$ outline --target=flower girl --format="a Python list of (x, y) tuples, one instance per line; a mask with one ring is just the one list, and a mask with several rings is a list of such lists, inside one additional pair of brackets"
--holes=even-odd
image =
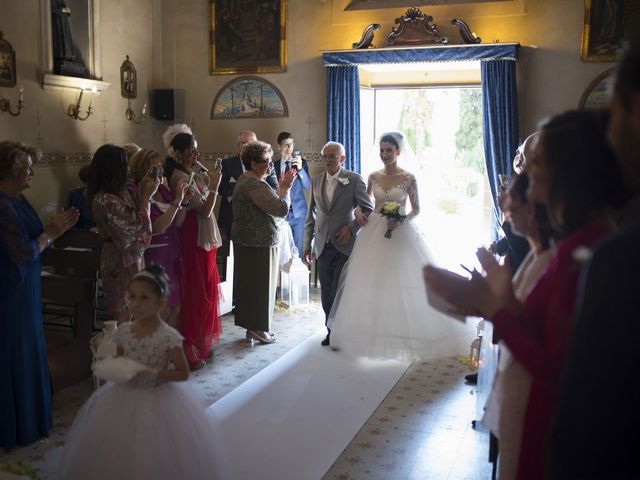
[[(62, 479), (155, 479), (202, 478), (219, 479), (231, 477), (225, 458), (221, 453), (222, 444), (200, 402), (184, 381), (188, 378), (189, 370), (182, 346), (183, 337), (158, 316), (164, 305), (170, 288), (168, 278), (161, 266), (151, 265), (133, 277), (128, 288), (128, 306), (134, 320), (119, 327), (113, 337), (117, 345), (117, 358), (112, 360), (111, 375), (102, 375), (115, 380), (96, 391), (79, 412), (68, 434), (62, 460)], [(118, 365), (118, 360), (123, 360), (123, 365)]]

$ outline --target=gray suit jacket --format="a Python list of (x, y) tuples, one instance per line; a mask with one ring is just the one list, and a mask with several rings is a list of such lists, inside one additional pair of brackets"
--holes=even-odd
[[(326, 243), (331, 242), (337, 250), (346, 255), (350, 254), (355, 240), (355, 236), (360, 227), (355, 221), (353, 210), (358, 206), (367, 216), (373, 209), (373, 204), (366, 190), (366, 184), (360, 175), (349, 170), (341, 169), (339, 175), (339, 180), (334, 192), (333, 198), (330, 205), (325, 193), (326, 172), (313, 176), (311, 183), (311, 195), (305, 225), (303, 244), (303, 251), (310, 251), (312, 247), (312, 240), (314, 240), (313, 250), (317, 258), (321, 255)], [(349, 225), (352, 232), (352, 236), (349, 242), (343, 246), (336, 242), (336, 232), (345, 225)]]

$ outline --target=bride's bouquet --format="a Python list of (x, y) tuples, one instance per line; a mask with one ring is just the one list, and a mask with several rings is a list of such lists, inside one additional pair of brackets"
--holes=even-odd
[[(402, 223), (407, 217), (406, 213), (405, 208), (396, 202), (386, 202), (381, 208), (379, 212), (381, 215), (389, 220), (394, 221), (398, 223)], [(392, 234), (392, 230), (388, 228), (384, 235), (385, 238), (391, 238)]]

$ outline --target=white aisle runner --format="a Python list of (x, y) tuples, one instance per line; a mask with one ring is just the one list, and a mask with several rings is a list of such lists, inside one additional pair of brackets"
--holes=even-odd
[(369, 417), (408, 368), (409, 364), (396, 361), (358, 361), (319, 345), (325, 332), (318, 332), (215, 403), (208, 410), (220, 432), (234, 472), (234, 480), (256, 479), (265, 480), (320, 480)]

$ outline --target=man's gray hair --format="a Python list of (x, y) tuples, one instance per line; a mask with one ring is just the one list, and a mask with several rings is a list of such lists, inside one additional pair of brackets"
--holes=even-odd
[(332, 147), (336, 146), (340, 149), (339, 150), (341, 156), (346, 155), (345, 148), (341, 143), (333, 141), (328, 141), (323, 147), (321, 151), (321, 154), (323, 154), (325, 149), (328, 147)]

